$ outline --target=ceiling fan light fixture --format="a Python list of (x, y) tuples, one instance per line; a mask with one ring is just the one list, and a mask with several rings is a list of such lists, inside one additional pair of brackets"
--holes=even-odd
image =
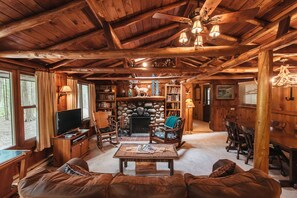
[(210, 37), (215, 38), (219, 36), (220, 34), (220, 32), (219, 25), (214, 25), (211, 30), (209, 34), (209, 36), (212, 36)]
[(189, 41), (188, 40), (187, 36), (185, 32), (183, 32), (180, 34), (179, 41), (180, 43), (184, 45), (185, 44)]
[(197, 46), (203, 46), (203, 37), (200, 35), (198, 35), (195, 40), (194, 45)]
[(193, 26), (191, 32), (194, 34), (198, 34), (202, 32), (203, 31), (203, 27), (200, 20), (196, 20), (195, 22), (194, 20)]

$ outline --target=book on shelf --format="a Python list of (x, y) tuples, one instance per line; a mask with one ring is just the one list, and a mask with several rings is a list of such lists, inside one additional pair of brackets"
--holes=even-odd
[(168, 87), (168, 93), (171, 94), (179, 94), (180, 92), (180, 87)]

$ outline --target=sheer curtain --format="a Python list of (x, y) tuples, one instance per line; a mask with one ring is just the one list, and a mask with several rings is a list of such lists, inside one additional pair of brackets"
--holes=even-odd
[(90, 126), (92, 127), (94, 124), (93, 116), (93, 112), (97, 111), (96, 110), (96, 97), (95, 84), (90, 84), (88, 85), (89, 87), (89, 109), (90, 115), (89, 113), (90, 117)]
[(55, 74), (53, 73), (44, 72), (40, 71), (37, 71), (36, 74), (37, 81), (38, 101), (38, 109), (39, 125), (39, 129), (37, 135), (37, 140), (36, 151), (41, 151), (45, 149), (46, 148), (50, 148), (51, 146), (51, 139), (54, 135), (55, 129), (55, 114), (57, 110), (56, 101), (56, 87)]
[(72, 90), (71, 94), (68, 94), (67, 97), (67, 110), (74, 109), (78, 108), (77, 107), (77, 85), (78, 81), (70, 78), (67, 78), (67, 84)]

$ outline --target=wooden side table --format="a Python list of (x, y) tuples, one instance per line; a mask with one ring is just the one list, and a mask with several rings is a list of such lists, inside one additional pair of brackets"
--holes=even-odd
[(0, 150), (0, 169), (1, 181), (3, 181), (0, 186), (0, 197), (9, 197), (15, 193), (17, 192), (17, 188), (12, 186), (13, 181), (13, 177), (15, 174), (15, 166), (19, 167), (18, 168), (19, 174), (19, 179), (21, 179), (25, 177), (27, 173), (27, 159), (31, 151), (27, 150)]

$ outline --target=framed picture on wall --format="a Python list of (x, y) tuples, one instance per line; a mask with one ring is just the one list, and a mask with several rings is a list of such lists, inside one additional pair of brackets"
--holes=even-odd
[(201, 92), (200, 87), (196, 87), (195, 90), (195, 100), (201, 100)]
[(234, 99), (234, 85), (217, 85), (216, 88), (216, 99)]

